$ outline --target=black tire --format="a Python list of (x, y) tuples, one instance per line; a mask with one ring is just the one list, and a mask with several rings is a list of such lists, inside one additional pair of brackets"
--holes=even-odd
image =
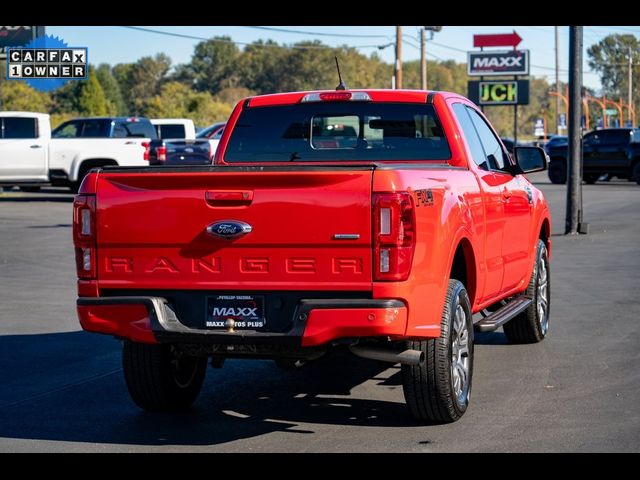
[(567, 179), (567, 169), (566, 162), (562, 161), (554, 161), (549, 164), (548, 174), (550, 181), (554, 184), (565, 184)]
[(584, 174), (583, 178), (584, 178), (585, 183), (591, 185), (595, 184), (601, 176), (602, 175), (596, 174)]
[[(450, 280), (441, 321), (441, 336), (436, 339), (407, 342), (407, 347), (425, 352), (425, 360), (416, 366), (402, 365), (403, 392), (410, 412), (418, 421), (432, 423), (451, 423), (462, 417), (468, 406), (473, 370), (473, 331), (471, 307), (467, 292), (463, 284), (457, 280)], [(453, 362), (454, 354), (459, 361), (466, 362), (466, 379), (460, 376), (461, 369), (456, 368), (459, 364)], [(461, 347), (461, 343), (466, 343), (466, 354)], [(464, 342), (458, 343), (457, 338)]]
[(123, 351), (123, 366), (126, 383), (131, 397), (138, 406), (147, 411), (179, 411), (188, 409), (196, 399), (202, 387), (207, 367), (207, 358), (180, 356), (175, 355), (172, 347), (165, 345), (152, 345), (125, 341)]
[(41, 191), (41, 187), (39, 186), (21, 186), (20, 189), (21, 191), (29, 193), (36, 193)]
[(89, 170), (89, 169), (81, 167), (81, 168), (78, 175), (78, 179), (74, 182), (70, 182), (69, 187), (70, 191), (73, 193), (78, 193), (79, 190), (81, 185), (84, 178), (87, 174)]
[(631, 180), (636, 182), (636, 183), (640, 185), (640, 163), (638, 163), (633, 167), (632, 171)]
[(533, 302), (526, 310), (503, 326), (504, 332), (510, 343), (519, 344), (537, 343), (543, 340), (547, 335), (549, 326), (550, 298), (550, 274), (547, 250), (545, 243), (540, 239), (537, 246), (536, 263), (525, 294), (532, 298)]

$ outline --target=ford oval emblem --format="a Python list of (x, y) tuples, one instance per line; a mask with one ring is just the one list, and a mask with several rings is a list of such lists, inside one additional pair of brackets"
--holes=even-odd
[(209, 234), (222, 239), (232, 239), (240, 237), (249, 233), (252, 231), (252, 226), (244, 222), (235, 220), (222, 220), (224, 221), (219, 221), (208, 226), (206, 230)]

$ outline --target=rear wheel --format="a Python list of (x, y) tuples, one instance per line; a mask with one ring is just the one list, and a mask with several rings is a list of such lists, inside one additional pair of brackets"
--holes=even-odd
[(470, 301), (464, 285), (457, 280), (450, 280), (441, 322), (441, 334), (439, 338), (419, 341), (408, 341), (408, 348), (423, 351), (426, 359), (417, 366), (402, 365), (403, 388), (406, 402), (412, 415), (419, 421), (442, 423), (450, 423), (462, 417), (468, 407), (473, 369), (473, 331)]
[(555, 161), (550, 163), (548, 173), (549, 178), (553, 184), (562, 184), (566, 183), (567, 178), (566, 163), (563, 161)]
[(123, 351), (123, 366), (126, 383), (131, 397), (138, 406), (149, 411), (175, 411), (184, 410), (191, 406), (197, 397), (203, 385), (208, 359), (178, 354), (170, 345), (151, 345), (125, 341)]
[(504, 325), (504, 333), (511, 344), (536, 343), (542, 341), (548, 332), (549, 324), (550, 290), (550, 282), (548, 252), (544, 242), (539, 239), (536, 254), (536, 263), (525, 294), (534, 300), (531, 305), (522, 313)]
[(633, 168), (631, 177), (632, 181), (634, 181), (638, 184), (640, 185), (640, 163), (637, 163)]

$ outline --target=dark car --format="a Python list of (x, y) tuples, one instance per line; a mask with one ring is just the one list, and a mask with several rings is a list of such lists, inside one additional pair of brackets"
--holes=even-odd
[(211, 147), (211, 156), (215, 155), (216, 150), (223, 133), (226, 122), (219, 122), (199, 131), (196, 135), (196, 139), (207, 139)]
[(511, 153), (513, 156), (513, 151), (516, 146), (520, 147), (525, 146), (523, 143), (519, 142), (514, 142), (514, 140), (510, 138), (501, 138), (501, 140), (504, 145), (510, 154)]
[(209, 140), (197, 138), (193, 140), (183, 139), (171, 139), (159, 141), (155, 148), (155, 155), (151, 156), (150, 165), (211, 165), (212, 154)]
[(550, 137), (543, 147), (547, 153), (553, 148), (559, 146), (566, 146), (568, 143), (568, 137), (565, 135), (555, 135)]
[[(631, 128), (612, 128), (592, 131), (586, 134), (583, 138), (582, 150), (583, 154), (583, 179), (588, 184), (593, 184), (601, 178), (609, 178), (613, 176), (634, 181), (640, 184), (640, 130)], [(552, 183), (561, 184), (566, 182), (567, 174), (568, 143), (547, 147), (547, 152), (550, 158), (549, 170), (548, 174)]]

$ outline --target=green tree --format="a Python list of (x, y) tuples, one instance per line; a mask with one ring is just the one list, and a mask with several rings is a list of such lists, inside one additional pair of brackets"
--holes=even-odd
[[(629, 34), (614, 34), (606, 37), (596, 44), (587, 49), (589, 67), (599, 73), (604, 95), (613, 99), (622, 99), (625, 104), (628, 100), (628, 69), (629, 55), (631, 58), (633, 67), (632, 76), (633, 85), (640, 85), (640, 69), (638, 65), (640, 61), (640, 43), (635, 35)], [(632, 102), (637, 112), (640, 107), (640, 98), (632, 92)]]
[(237, 46), (232, 42), (230, 37), (225, 36), (221, 37), (215, 37), (209, 40), (198, 43), (195, 48), (190, 64), (179, 70), (179, 74), (182, 78), (191, 80), (195, 89), (199, 91), (215, 94), (224, 88), (239, 86), (240, 77), (238, 73), (239, 59), (241, 53)]
[(94, 69), (90, 67), (87, 80), (80, 82), (80, 85), (78, 97), (78, 112), (83, 115), (90, 116), (103, 116), (107, 114), (107, 102), (104, 91), (101, 86)]
[(143, 57), (133, 64), (119, 64), (114, 66), (113, 71), (114, 78), (118, 81), (125, 105), (126, 110), (126, 114), (132, 114), (139, 115), (143, 113), (146, 108), (146, 104), (151, 98), (159, 93), (162, 83), (166, 80), (167, 74), (171, 66), (171, 59), (166, 55), (161, 53), (151, 57), (152, 56)]
[(265, 41), (260, 40), (247, 46), (242, 54), (238, 63), (238, 67), (243, 86), (260, 94), (269, 93), (274, 93), (280, 91), (280, 86), (283, 75), (283, 67), (287, 61), (288, 51), (284, 48), (280, 47), (277, 43), (271, 40)]
[(198, 126), (206, 126), (217, 121), (225, 121), (231, 112), (231, 104), (216, 102), (208, 92), (195, 92), (187, 86), (178, 82), (168, 82), (163, 85), (159, 94), (149, 100), (145, 113), (150, 118), (191, 118)]
[(46, 93), (37, 91), (22, 81), (5, 81), (0, 84), (0, 97), (2, 110), (10, 110), (48, 113), (52, 103), (50, 96)]
[(254, 96), (256, 92), (247, 88), (243, 87), (237, 87), (235, 88), (230, 87), (223, 89), (212, 97), (216, 102), (223, 103), (231, 105), (235, 105), (240, 100), (247, 97)]
[(96, 71), (97, 78), (104, 92), (107, 103), (107, 113), (110, 115), (123, 115), (126, 113), (126, 109), (119, 83), (115, 78), (109, 65), (104, 63), (99, 65)]

